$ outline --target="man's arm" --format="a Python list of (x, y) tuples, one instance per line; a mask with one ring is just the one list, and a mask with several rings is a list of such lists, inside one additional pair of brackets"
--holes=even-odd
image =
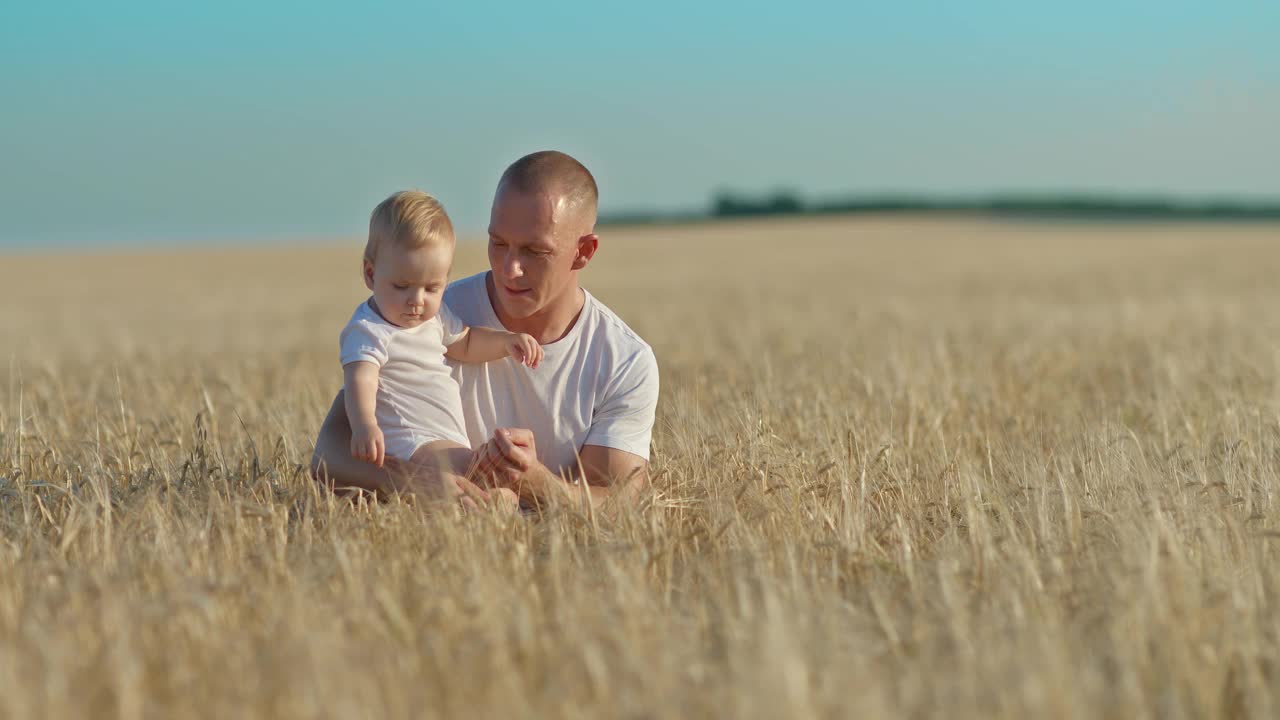
[(648, 461), (641, 456), (618, 449), (594, 445), (585, 445), (579, 454), (586, 489), (590, 492), (593, 500), (611, 499), (621, 504), (633, 503), (648, 483)]
[(476, 450), (476, 469), (480, 474), (490, 476), (499, 484), (515, 491), (524, 503), (535, 506), (557, 502), (602, 503), (610, 500), (613, 507), (631, 503), (648, 482), (648, 462), (641, 456), (613, 448), (586, 444), (579, 453), (580, 466), (568, 480), (552, 472), (538, 461), (532, 432), (526, 429), (506, 428), (495, 432), (494, 438)]
[(579, 466), (568, 483), (538, 462), (532, 430), (516, 428), (497, 429), (492, 439), (476, 450), (474, 460), (477, 472), (517, 492), (525, 503), (538, 504), (552, 499), (592, 502), (610, 500), (613, 507), (633, 501), (648, 480), (646, 455), (649, 449), (659, 390), (658, 366), (651, 350), (645, 345), (611, 373), (604, 399), (593, 412), (590, 429), (578, 454)]

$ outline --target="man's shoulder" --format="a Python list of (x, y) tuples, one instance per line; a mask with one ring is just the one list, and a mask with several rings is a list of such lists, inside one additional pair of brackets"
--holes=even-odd
[(588, 303), (591, 307), (592, 355), (599, 364), (595, 380), (597, 394), (594, 399), (591, 429), (584, 444), (597, 445), (624, 451), (647, 459), (660, 386), (659, 369), (654, 352), (647, 342), (612, 310), (588, 294)]
[(476, 295), (478, 291), (483, 289), (487, 271), (482, 271), (472, 275), (452, 281), (446, 288), (444, 296), (446, 303), (455, 300), (461, 302), (470, 300)]
[(619, 361), (654, 361), (655, 357), (651, 346), (619, 316), (598, 299), (583, 289), (587, 294), (593, 332), (592, 343), (605, 345), (614, 351), (612, 355)]
[(485, 282), (487, 271), (482, 271), (473, 275), (456, 280), (448, 285), (445, 291), (443, 301), (453, 313), (467, 326), (486, 326), (492, 323), (485, 322), (486, 311), (490, 307)]

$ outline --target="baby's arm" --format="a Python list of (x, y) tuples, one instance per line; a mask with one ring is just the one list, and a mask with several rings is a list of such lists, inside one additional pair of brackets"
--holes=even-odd
[(447, 346), (446, 357), (455, 360), (468, 363), (483, 363), (511, 356), (531, 368), (536, 368), (543, 357), (543, 349), (532, 336), (521, 333), (514, 333), (486, 328), (467, 327), (453, 343)]
[(356, 361), (344, 364), (345, 400), (346, 412), (352, 428), (351, 454), (354, 458), (367, 461), (381, 467), (385, 457), (385, 440), (376, 420), (376, 396), (380, 369), (374, 362)]

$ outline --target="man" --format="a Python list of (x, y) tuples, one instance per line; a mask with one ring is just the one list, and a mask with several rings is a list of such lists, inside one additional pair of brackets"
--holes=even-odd
[[(477, 474), (495, 485), (512, 489), (525, 505), (537, 506), (555, 500), (599, 501), (611, 496), (628, 499), (647, 481), (648, 453), (659, 388), (657, 363), (651, 348), (615, 315), (579, 285), (579, 274), (592, 260), (600, 242), (594, 231), (599, 192), (591, 173), (575, 159), (561, 152), (547, 151), (529, 154), (509, 166), (498, 183), (491, 212), (488, 246), (490, 270), (450, 284), (444, 300), (464, 324), (530, 334), (543, 346), (544, 359), (536, 370), (505, 360), (475, 365), (454, 365)], [(312, 462), (313, 475), (331, 487), (369, 490), (379, 494), (403, 492), (439, 497), (461, 496), (464, 505), (488, 501), (488, 492), (465, 480), (446, 486), (437, 473), (417, 474), (403, 463), (388, 462), (383, 469), (350, 457), (350, 428), (340, 391), (321, 428)]]

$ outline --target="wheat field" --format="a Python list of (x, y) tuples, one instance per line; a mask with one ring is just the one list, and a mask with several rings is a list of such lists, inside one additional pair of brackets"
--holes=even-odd
[[(0, 260), (0, 341), (7, 373), (0, 386), (0, 718), (796, 717), (1121, 718), (1275, 717), (1280, 711), (1280, 229), (1274, 226), (1021, 224), (959, 219), (863, 218), (607, 230), (582, 282), (653, 345), (663, 373), (651, 486), (640, 504), (613, 517), (565, 506), (533, 519), (425, 513), (404, 503), (350, 504), (317, 491), (305, 473), (315, 432), (341, 380), (336, 335), (364, 293), (358, 277), (359, 240), (310, 246), (3, 256)], [(484, 267), (481, 244), (461, 246), (455, 277)]]

